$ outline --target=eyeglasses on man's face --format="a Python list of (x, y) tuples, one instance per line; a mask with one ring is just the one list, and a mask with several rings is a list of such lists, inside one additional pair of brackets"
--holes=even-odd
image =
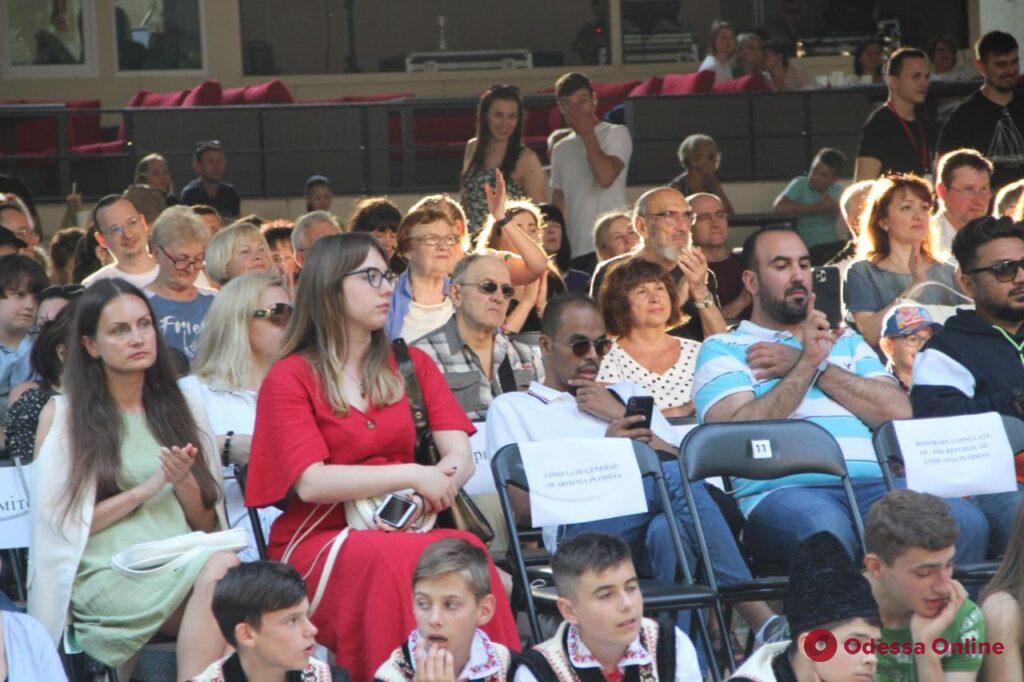
[(966, 274), (975, 274), (983, 272), (991, 272), (998, 281), (1005, 283), (1012, 281), (1016, 278), (1018, 269), (1024, 268), (1024, 259), (1019, 260), (1005, 260), (999, 261), (989, 266), (976, 268), (966, 271)]
[(509, 301), (514, 296), (515, 290), (513, 286), (506, 284), (500, 285), (492, 280), (483, 280), (479, 282), (464, 282), (459, 284), (462, 286), (471, 286), (475, 287), (485, 294), (489, 296), (494, 294), (500, 290), (504, 299)]
[(133, 231), (142, 226), (142, 216), (137, 213), (134, 217), (127, 219), (124, 223), (112, 225), (101, 231), (107, 236), (123, 237), (128, 231)]

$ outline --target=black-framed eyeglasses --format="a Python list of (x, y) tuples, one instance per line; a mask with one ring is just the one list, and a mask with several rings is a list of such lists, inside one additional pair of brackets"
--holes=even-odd
[(588, 339), (579, 339), (568, 344), (574, 356), (581, 358), (585, 357), (590, 351), (592, 347), (598, 356), (602, 357), (610, 351), (613, 343), (610, 339), (603, 337), (592, 341)]
[(49, 286), (40, 291), (36, 299), (40, 302), (52, 298), (56, 298), (73, 299), (82, 294), (86, 288), (80, 284), (69, 284), (67, 285), (55, 285)]
[(293, 305), (286, 303), (277, 303), (265, 309), (259, 309), (253, 312), (253, 317), (257, 319), (265, 319), (275, 326), (284, 327), (289, 323), (293, 313)]
[(187, 256), (175, 257), (170, 254), (162, 247), (157, 247), (171, 262), (174, 269), (183, 272), (187, 272), (191, 270), (200, 270), (205, 264), (205, 253), (195, 258), (190, 258)]
[(457, 283), (463, 286), (474, 286), (486, 295), (492, 295), (500, 290), (504, 299), (508, 300), (512, 299), (515, 293), (515, 289), (513, 286), (506, 284), (499, 285), (495, 282), (491, 280), (485, 280), (478, 282), (469, 282)]
[(999, 282), (1011, 282), (1016, 276), (1018, 269), (1024, 268), (1024, 259), (1020, 260), (1005, 260), (997, 262), (989, 266), (976, 268), (966, 271), (966, 274), (974, 274), (987, 271), (992, 273)]
[(345, 277), (353, 276), (362, 274), (373, 288), (380, 288), (385, 279), (390, 284), (394, 283), (398, 275), (391, 270), (383, 271), (375, 267), (367, 267), (361, 269), (352, 271), (342, 276)]

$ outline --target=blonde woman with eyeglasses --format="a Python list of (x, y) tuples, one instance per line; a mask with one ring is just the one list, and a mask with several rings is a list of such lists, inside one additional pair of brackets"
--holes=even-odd
[(187, 207), (176, 206), (164, 210), (153, 224), (150, 244), (158, 264), (158, 275), (144, 290), (154, 311), (156, 323), (168, 346), (183, 353), (190, 363), (196, 355), (204, 318), (214, 299), (215, 291), (196, 285), (196, 281), (203, 270), (209, 233), (203, 221)]

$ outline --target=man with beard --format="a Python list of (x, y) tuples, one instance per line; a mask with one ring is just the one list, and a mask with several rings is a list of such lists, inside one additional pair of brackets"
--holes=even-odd
[[(814, 309), (809, 252), (797, 233), (784, 227), (768, 226), (748, 236), (743, 246), (744, 284), (753, 297), (752, 316), (731, 333), (717, 335), (704, 342), (697, 361), (693, 394), (700, 423), (755, 421), (779, 419), (806, 419), (822, 426), (835, 437), (843, 451), (861, 514), (887, 492), (871, 443), (871, 430), (888, 421), (912, 417), (909, 400), (861, 336), (848, 330), (839, 332), (830, 329), (825, 314)], [(842, 486), (833, 476), (803, 474), (765, 481), (734, 480), (737, 500), (748, 521), (744, 533), (749, 551), (762, 561), (786, 565), (801, 541), (824, 530), (836, 535), (851, 556), (858, 556), (861, 550)], [(952, 500), (949, 505), (962, 530), (957, 555), (964, 562), (984, 559), (989, 527), (983, 515), (966, 501)]]
[(708, 259), (700, 248), (691, 246), (691, 233), (694, 223), (694, 212), (686, 198), (676, 189), (663, 187), (646, 191), (636, 202), (633, 218), (635, 228), (643, 239), (641, 247), (633, 252), (611, 258), (598, 264), (593, 276), (590, 293), (593, 298), (598, 299), (602, 283), (609, 269), (632, 258), (640, 258), (661, 265), (670, 275), (677, 286), (683, 312), (689, 321), (670, 331), (672, 335), (701, 341), (707, 336), (726, 331), (726, 324), (718, 302), (717, 282), (714, 273), (709, 273)]
[[(550, 300), (543, 316), (540, 344), (544, 367), (544, 382), (532, 382), (527, 392), (504, 393), (494, 398), (487, 412), (487, 450), (490, 456), (508, 444), (564, 438), (631, 438), (647, 443), (654, 449), (671, 455), (663, 466), (673, 509), (663, 510), (649, 478), (644, 483), (649, 512), (584, 523), (543, 529), (546, 548), (554, 552), (558, 542), (590, 531), (618, 536), (630, 544), (641, 564), (659, 580), (675, 581), (676, 561), (663, 514), (671, 512), (677, 518), (690, 565), (695, 566), (698, 547), (691, 514), (682, 491), (681, 474), (674, 458), (681, 438), (657, 409), (653, 410), (650, 429), (638, 427), (643, 415), (625, 416), (625, 404), (631, 397), (644, 395), (642, 388), (629, 381), (608, 387), (595, 381), (603, 355), (612, 347), (599, 306), (592, 299), (576, 294), (562, 294)], [(726, 585), (750, 579), (750, 574), (723, 516), (702, 482), (693, 489), (718, 583)], [(773, 641), (786, 633), (780, 629), (784, 620), (775, 616), (763, 601), (738, 604), (737, 609), (757, 634), (758, 641)], [(513, 488), (509, 492), (519, 520), (529, 519), (530, 504), (527, 493)], [(689, 631), (689, 614), (681, 612), (676, 621), (682, 629)]]
[(1005, 185), (1024, 176), (1024, 97), (1016, 97), (1014, 91), (1020, 72), (1018, 43), (1012, 35), (1001, 31), (993, 31), (981, 37), (975, 46), (976, 56), (975, 67), (983, 77), (983, 86), (957, 107), (944, 124), (938, 143), (938, 153), (942, 154), (964, 147), (976, 149), (992, 161), (994, 168), (992, 179), (992, 190), (997, 191)]
[[(915, 418), (995, 412), (1020, 418), (1024, 412), (1024, 274), (1024, 226), (1009, 219), (986, 216), (969, 222), (953, 240), (953, 253), (960, 266), (957, 274), (961, 289), (975, 300), (975, 309), (957, 311), (923, 348), (915, 362), (911, 398)], [(1019, 491), (976, 496), (971, 499), (986, 515), (993, 530), (993, 550), (1002, 555), (1011, 534), (1016, 510), (1024, 495), (1018, 482)], [(1024, 474), (1024, 462), (1017, 462), (1018, 481)]]

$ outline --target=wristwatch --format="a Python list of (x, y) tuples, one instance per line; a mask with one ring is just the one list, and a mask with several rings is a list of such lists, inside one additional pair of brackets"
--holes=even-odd
[(714, 306), (714, 299), (710, 294), (701, 301), (695, 302), (694, 306), (698, 309), (708, 309)]

